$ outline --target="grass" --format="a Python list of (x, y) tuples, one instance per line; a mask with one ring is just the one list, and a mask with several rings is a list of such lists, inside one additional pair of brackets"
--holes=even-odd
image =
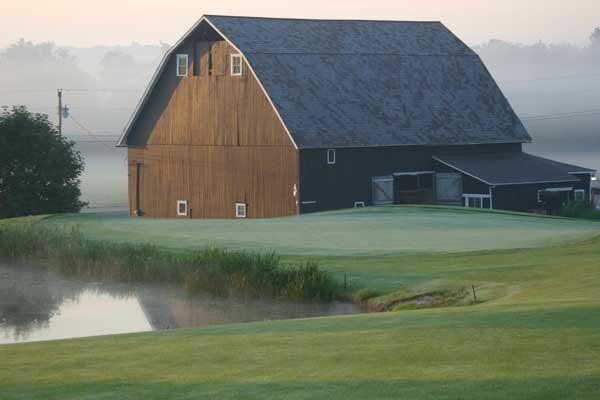
[[(485, 250), (447, 253), (402, 251), (373, 255), (314, 255), (312, 259), (339, 280), (347, 273), (352, 292), (366, 287), (365, 296), (384, 294), (368, 301), (389, 303), (424, 293), (449, 294), (450, 307), (347, 316), (242, 324), (193, 329), (0, 346), (0, 397), (4, 399), (109, 399), (115, 398), (174, 399), (209, 398), (362, 399), (366, 398), (389, 399), (595, 399), (600, 397), (600, 250), (600, 238), (585, 225), (578, 241), (539, 247)], [(472, 306), (470, 295), (458, 300), (450, 294), (469, 288), (474, 284), (479, 302)], [(562, 219), (542, 219), (559, 231), (562, 222), (574, 229), (573, 221)], [(454, 214), (456, 219), (470, 218), (469, 214), (446, 210), (442, 215)], [(287, 263), (306, 259), (296, 254), (284, 257)], [(420, 210), (426, 221), (439, 211)], [(518, 233), (519, 216), (508, 213)], [(524, 225), (539, 217), (519, 217)], [(103, 228), (86, 227), (97, 235)], [(62, 217), (45, 221), (57, 223)]]
[(59, 216), (45, 221), (62, 227), (77, 225), (86, 236), (107, 240), (150, 243), (170, 248), (183, 249), (209, 245), (224, 248), (265, 252), (274, 251), (286, 255), (321, 256), (374, 256), (418, 253), (471, 251), (545, 246), (578, 240), (596, 234), (600, 225), (595, 221), (574, 220), (497, 211), (480, 211), (443, 207), (410, 207), (392, 206), (336, 211), (285, 218), (254, 220), (155, 219), (83, 214)]
[(292, 265), (282, 265), (279, 257), (272, 253), (265, 255), (254, 253), (208, 248), (177, 253), (148, 244), (119, 243), (86, 238), (79, 231), (72, 229), (62, 229), (29, 221), (21, 224), (12, 223), (0, 224), (0, 258), (12, 260), (31, 260), (47, 262), (64, 272), (72, 275), (123, 281), (172, 282), (184, 285), (189, 289), (204, 291), (223, 296), (235, 295), (250, 298), (266, 297), (300, 301), (326, 301), (333, 300), (337, 287), (327, 272), (322, 271), (313, 263), (309, 262)]

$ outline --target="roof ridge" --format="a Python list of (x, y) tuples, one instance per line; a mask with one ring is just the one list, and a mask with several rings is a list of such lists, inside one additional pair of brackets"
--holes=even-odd
[(214, 14), (206, 14), (202, 16), (207, 18), (214, 17), (234, 18), (255, 19), (261, 19), (303, 21), (322, 21), (359, 22), (376, 22), (399, 23), (413, 23), (436, 24), (444, 24), (438, 20), (409, 20), (367, 19), (341, 18), (314, 18), (292, 17), (266, 17), (234, 15)]

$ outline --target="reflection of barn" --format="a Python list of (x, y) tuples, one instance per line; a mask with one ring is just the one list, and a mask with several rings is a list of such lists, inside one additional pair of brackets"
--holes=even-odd
[(589, 201), (592, 170), (532, 156), (522, 151), (522, 144), (532, 140), (477, 54), (439, 22), (412, 22), (282, 19), (205, 16), (167, 53), (119, 142), (128, 148), (130, 214), (157, 217), (270, 217), (366, 205), (415, 203), (461, 205), (468, 207), (528, 210), (548, 207), (548, 202)]

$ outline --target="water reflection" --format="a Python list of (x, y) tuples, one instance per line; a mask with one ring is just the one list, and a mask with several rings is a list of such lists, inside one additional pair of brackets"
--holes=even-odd
[(261, 300), (225, 299), (203, 294), (191, 294), (178, 287), (156, 284), (126, 284), (106, 282), (91, 282), (63, 276), (43, 266), (35, 265), (9, 265), (0, 263), (0, 343), (11, 343), (25, 341), (32, 341), (188, 327), (229, 323), (356, 313), (360, 310), (355, 305), (343, 303), (319, 304), (304, 304)]

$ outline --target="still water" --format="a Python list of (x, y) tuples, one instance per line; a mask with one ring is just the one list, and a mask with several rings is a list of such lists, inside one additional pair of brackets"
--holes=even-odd
[(71, 277), (66, 277), (41, 265), (10, 265), (0, 263), (0, 343), (11, 343), (157, 330), (263, 320), (271, 320), (357, 313), (361, 310), (356, 305), (344, 303), (308, 304), (277, 301), (232, 299), (219, 298), (204, 294), (192, 294), (179, 287), (159, 284), (133, 284), (86, 281)]

